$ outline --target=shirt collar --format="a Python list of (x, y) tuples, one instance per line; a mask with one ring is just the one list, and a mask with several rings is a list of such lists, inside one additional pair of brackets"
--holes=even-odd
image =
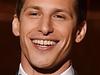
[[(61, 75), (74, 75), (74, 70), (72, 66), (70, 66), (67, 70), (62, 73)], [(24, 70), (21, 64), (20, 63), (19, 72), (18, 70), (18, 75), (28, 75)]]
[(70, 66), (67, 70), (62, 73), (61, 75), (74, 75), (74, 70), (72, 66)]
[(20, 64), (19, 68), (18, 75), (28, 75), (24, 70), (21, 64)]

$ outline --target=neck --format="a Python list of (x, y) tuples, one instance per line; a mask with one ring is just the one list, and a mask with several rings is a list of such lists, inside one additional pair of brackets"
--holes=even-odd
[(70, 64), (71, 66), (71, 61), (69, 60), (64, 63), (59, 69), (52, 73), (45, 73), (45, 74), (38, 71), (32, 67), (24, 55), (22, 55), (21, 58), (21, 64), (25, 72), (29, 75), (59, 75), (69, 68)]

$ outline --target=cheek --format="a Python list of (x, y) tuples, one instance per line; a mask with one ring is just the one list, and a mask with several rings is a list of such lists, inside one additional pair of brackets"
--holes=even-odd
[(67, 26), (60, 26), (56, 27), (58, 31), (62, 36), (63, 38), (67, 38), (68, 36), (72, 34), (73, 28), (73, 26), (69, 25), (65, 25)]
[(32, 30), (36, 30), (38, 25), (38, 22), (34, 21), (32, 21), (25, 19), (27, 20), (22, 20), (21, 23), (20, 27), (20, 31), (22, 34), (23, 35), (24, 34), (25, 35), (32, 31)]
[(67, 37), (68, 35), (72, 34), (73, 31), (75, 27), (76, 22), (75, 24), (74, 19), (72, 19), (67, 21), (61, 22), (55, 22), (55, 28), (63, 37)]

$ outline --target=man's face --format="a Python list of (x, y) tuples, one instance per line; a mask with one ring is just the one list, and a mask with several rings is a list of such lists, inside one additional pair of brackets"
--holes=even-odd
[(77, 20), (74, 9), (74, 0), (25, 0), (25, 2), (22, 9), (20, 16), (20, 19), (16, 18), (17, 20), (16, 22), (15, 20), (15, 25), (13, 29), (14, 29), (16, 34), (14, 35), (20, 36), (20, 40), (22, 52), (22, 55), (25, 56), (28, 61), (29, 62), (37, 67), (42, 68), (47, 68), (55, 66), (57, 64), (63, 60), (64, 60), (65, 56), (67, 58), (68, 53), (69, 53), (72, 42), (72, 35), (75, 29), (76, 25), (76, 20)]

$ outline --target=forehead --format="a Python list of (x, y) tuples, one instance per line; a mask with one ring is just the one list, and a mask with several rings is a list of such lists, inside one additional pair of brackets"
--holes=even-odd
[(25, 0), (24, 5), (24, 7), (37, 6), (41, 6), (42, 8), (42, 6), (46, 8), (46, 7), (49, 8), (56, 8), (54, 7), (59, 8), (66, 8), (64, 9), (69, 8), (71, 8), (72, 6), (72, 9), (75, 3), (75, 0)]

